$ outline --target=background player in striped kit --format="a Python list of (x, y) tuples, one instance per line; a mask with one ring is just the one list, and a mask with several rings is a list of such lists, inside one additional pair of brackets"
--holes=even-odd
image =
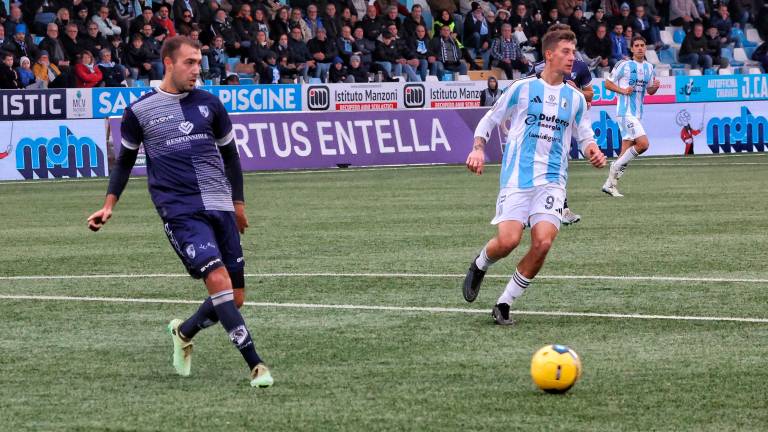
[(604, 167), (606, 158), (595, 143), (584, 95), (572, 86), (564, 83), (564, 76), (571, 74), (576, 50), (576, 36), (569, 30), (556, 30), (546, 34), (541, 42), (547, 64), (541, 74), (515, 81), (481, 120), (476, 129), (473, 147), (466, 164), (469, 170), (479, 175), (483, 172), (485, 158), (484, 147), (493, 129), (509, 119), (511, 125), (503, 158), (496, 215), (492, 222), (497, 228), (497, 235), (489, 241), (477, 257), (472, 261), (463, 285), (463, 296), (469, 302), (475, 301), (487, 268), (516, 248), (527, 225), (531, 226), (531, 245), (491, 312), (495, 322), (501, 325), (511, 325), (510, 308), (514, 300), (521, 295), (541, 268), (559, 229), (567, 179), (568, 156), (566, 149), (574, 135), (586, 158), (596, 167)]
[(632, 40), (631, 52), (633, 56), (631, 60), (623, 60), (616, 64), (609, 79), (605, 81), (606, 88), (617, 93), (618, 102), (617, 107), (617, 120), (622, 138), (622, 145), (619, 158), (611, 163), (608, 177), (601, 190), (614, 197), (620, 197), (624, 196), (617, 189), (618, 180), (623, 174), (630, 161), (647, 150), (649, 146), (648, 138), (641, 123), (643, 111), (643, 100), (646, 93), (651, 95), (655, 94), (660, 85), (660, 81), (655, 77), (654, 66), (645, 60), (646, 42), (642, 36), (635, 36)]
[(89, 229), (97, 231), (108, 221), (117, 202), (127, 183), (142, 143), (146, 154), (149, 193), (163, 222), (169, 242), (193, 278), (203, 279), (209, 294), (194, 314), (185, 321), (174, 319), (167, 325), (173, 344), (173, 366), (179, 375), (188, 376), (191, 370), (192, 338), (201, 330), (220, 322), (249, 367), (253, 387), (270, 387), (273, 382), (272, 376), (256, 351), (252, 337), (239, 311), (244, 299), (244, 260), (239, 236), (248, 226), (245, 210), (242, 172), (229, 116), (219, 99), (211, 93), (194, 88), (201, 69), (201, 52), (199, 43), (183, 36), (166, 39), (161, 52), (165, 73), (161, 86), (143, 96), (126, 108), (121, 125), (122, 145), (116, 165), (111, 174), (109, 186), (103, 207), (88, 218)]

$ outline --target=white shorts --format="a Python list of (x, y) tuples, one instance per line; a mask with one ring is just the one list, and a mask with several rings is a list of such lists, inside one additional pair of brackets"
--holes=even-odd
[(537, 222), (546, 221), (551, 223), (559, 229), (566, 193), (565, 188), (557, 184), (550, 183), (528, 189), (502, 188), (497, 199), (496, 214), (491, 224), (496, 225), (504, 221), (517, 220), (525, 226), (534, 226)]
[(635, 140), (640, 137), (647, 135), (639, 119), (632, 115), (628, 115), (623, 117), (617, 117), (617, 123), (618, 123), (622, 139), (623, 140)]

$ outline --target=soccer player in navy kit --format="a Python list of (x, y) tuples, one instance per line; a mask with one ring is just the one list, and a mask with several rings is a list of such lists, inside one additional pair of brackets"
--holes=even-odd
[(166, 70), (161, 86), (132, 103), (125, 111), (121, 125), (122, 145), (116, 165), (111, 174), (107, 195), (103, 207), (88, 218), (89, 229), (97, 232), (108, 220), (126, 184), (142, 143), (147, 157), (148, 187), (170, 243), (192, 277), (204, 280), (209, 296), (187, 321), (173, 319), (168, 326), (174, 346), (173, 365), (179, 375), (188, 376), (191, 370), (192, 338), (201, 330), (220, 322), (246, 361), (251, 372), (251, 386), (268, 388), (274, 382), (270, 372), (257, 353), (252, 338), (238, 309), (244, 301), (244, 261), (239, 236), (248, 226), (244, 203), (243, 180), (238, 153), (233, 138), (232, 124), (225, 109), (216, 96), (193, 87), (200, 74), (201, 54), (199, 42), (178, 35), (165, 41), (161, 55)]

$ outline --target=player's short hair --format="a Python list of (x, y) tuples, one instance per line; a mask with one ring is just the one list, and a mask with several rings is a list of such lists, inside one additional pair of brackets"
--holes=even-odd
[(635, 45), (633, 44), (637, 41), (641, 41), (645, 44), (647, 44), (647, 42), (645, 38), (641, 35), (636, 35), (632, 37), (631, 41), (631, 45)]
[(166, 39), (164, 42), (161, 49), (161, 58), (163, 61), (166, 57), (170, 57), (172, 61), (175, 61), (176, 54), (181, 47), (185, 45), (189, 46), (198, 50), (202, 49), (201, 48), (201, 44), (197, 41), (193, 40), (186, 36), (176, 36)]
[(557, 45), (561, 41), (566, 41), (576, 43), (576, 35), (570, 30), (558, 30), (547, 32), (544, 36), (542, 40), (542, 51), (553, 50)]
[(550, 26), (547, 30), (547, 32), (549, 32), (561, 30), (571, 30), (571, 29), (570, 25), (561, 23), (555, 23)]

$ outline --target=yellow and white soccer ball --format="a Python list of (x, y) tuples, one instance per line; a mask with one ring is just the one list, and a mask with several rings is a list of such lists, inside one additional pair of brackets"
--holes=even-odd
[(564, 393), (572, 387), (580, 377), (582, 369), (581, 361), (577, 353), (565, 345), (554, 344), (545, 346), (538, 350), (533, 356), (531, 363), (531, 375), (534, 382), (537, 386), (546, 392), (551, 393)]

